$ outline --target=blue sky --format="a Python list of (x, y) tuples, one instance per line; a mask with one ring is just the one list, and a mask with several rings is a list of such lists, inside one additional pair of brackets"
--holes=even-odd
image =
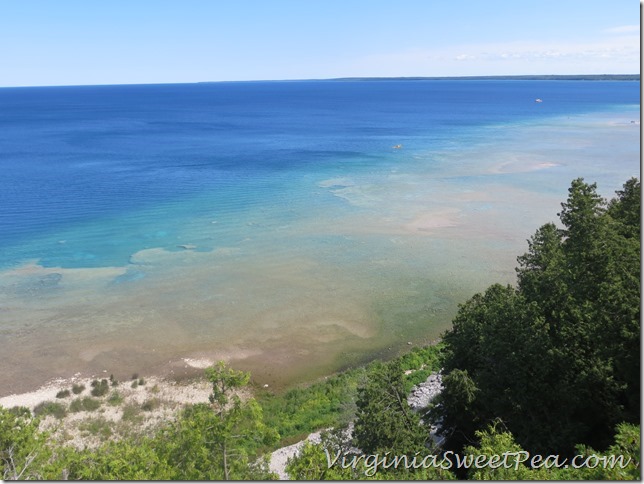
[(0, 0), (0, 86), (197, 82), (201, 81), (326, 78), (358, 76), (457, 76), (479, 75), (639, 73), (640, 52), (639, 28), (640, 4), (635, 0), (281, 0), (120, 0), (98, 1), (78, 0)]

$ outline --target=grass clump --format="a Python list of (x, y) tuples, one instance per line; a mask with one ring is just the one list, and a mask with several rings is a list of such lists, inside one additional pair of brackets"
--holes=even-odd
[(99, 380), (101, 381), (95, 380), (92, 383), (92, 387), (91, 394), (96, 397), (103, 396), (107, 394), (109, 390), (109, 383), (106, 379)]
[(37, 416), (46, 415), (51, 415), (56, 418), (61, 419), (65, 416), (67, 412), (66, 407), (62, 404), (57, 402), (48, 401), (42, 402), (34, 407), (33, 413)]
[(82, 400), (79, 398), (73, 400), (70, 404), (69, 410), (74, 413), (79, 412), (84, 410), (83, 407)]
[(145, 381), (142, 377), (138, 379), (138, 385), (142, 386), (145, 385)]
[(155, 384), (149, 391), (154, 394), (158, 394), (160, 390), (158, 384)]
[(152, 411), (159, 407), (161, 405), (161, 401), (157, 398), (147, 399), (141, 406), (141, 409), (145, 411)]
[(111, 386), (114, 387), (116, 387), (117, 386), (119, 382), (118, 381), (114, 376), (113, 374), (110, 374), (110, 378), (109, 378)]
[(94, 411), (101, 407), (101, 403), (99, 400), (89, 397), (85, 397), (83, 398), (78, 398), (72, 401), (69, 408), (70, 412), (90, 411)]
[(21, 417), (29, 418), (33, 415), (32, 414), (31, 410), (27, 407), (23, 406), (15, 406), (8, 409), (9, 413), (10, 413), (16, 416)]
[(86, 397), (82, 399), (83, 408), (87, 411), (92, 411), (96, 410), (101, 407), (101, 402), (97, 400), (90, 397)]
[(141, 408), (133, 404), (129, 404), (123, 407), (123, 412), (120, 420), (133, 423), (139, 423), (144, 419), (141, 415)]
[(102, 417), (87, 419), (79, 424), (79, 429), (92, 435), (101, 437), (107, 439), (113, 434), (112, 429), (110, 423), (106, 419)]
[(135, 389), (139, 386), (138, 381), (139, 380), (133, 380), (131, 384), (131, 388)]
[(91, 384), (92, 388), (91, 395), (97, 397), (103, 396), (107, 394), (109, 390), (109, 384), (107, 379), (103, 379), (99, 381), (94, 379)]
[(86, 389), (85, 385), (81, 384), (73, 384), (72, 389), (72, 393), (76, 395), (80, 394), (81, 393)]
[(107, 401), (110, 405), (115, 406), (119, 406), (124, 400), (123, 396), (117, 391), (113, 391), (108, 398)]
[(57, 398), (66, 398), (70, 396), (70, 391), (67, 389), (57, 392), (56, 397)]

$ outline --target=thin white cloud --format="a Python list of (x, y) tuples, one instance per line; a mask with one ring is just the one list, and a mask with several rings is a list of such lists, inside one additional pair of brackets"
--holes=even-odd
[(607, 29), (603, 31), (604, 33), (615, 34), (639, 34), (640, 29), (640, 25), (623, 25), (625, 26), (620, 26)]
[(574, 59), (590, 61), (601, 59), (629, 60), (638, 61), (640, 53), (638, 38), (633, 36), (619, 38), (609, 42), (577, 43), (565, 43), (537, 44), (521, 42), (503, 45), (492, 45), (486, 46), (484, 54), (476, 53), (476, 49), (470, 54), (489, 60), (537, 59)]
[(513, 42), (446, 46), (442, 48), (418, 48), (401, 51), (375, 54), (351, 60), (350, 68), (347, 64), (340, 67), (360, 75), (468, 75), (506, 73), (633, 73), (639, 72), (640, 50), (639, 36), (631, 33), (611, 36), (606, 38), (583, 42), (553, 42), (517, 41)]

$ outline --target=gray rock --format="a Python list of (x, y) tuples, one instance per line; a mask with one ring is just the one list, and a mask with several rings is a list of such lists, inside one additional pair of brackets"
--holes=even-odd
[(408, 397), (408, 402), (411, 408), (415, 411), (419, 411), (427, 407), (431, 402), (442, 390), (442, 376), (441, 372), (437, 372), (431, 374), (426, 381), (413, 387)]

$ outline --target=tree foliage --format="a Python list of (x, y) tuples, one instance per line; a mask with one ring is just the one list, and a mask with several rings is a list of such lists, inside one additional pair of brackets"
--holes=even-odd
[(543, 225), (528, 242), (528, 252), (518, 258), (518, 288), (494, 285), (461, 306), (451, 329), (443, 336), (446, 345), (444, 390), (437, 412), (442, 418), (450, 447), (458, 449), (475, 439), (475, 432), (501, 417), (518, 442), (530, 451), (571, 453), (580, 441), (603, 449), (609, 443), (612, 430), (620, 421), (639, 423), (640, 393), (639, 343), (640, 325), (640, 183), (634, 179), (628, 181), (613, 200), (608, 203), (597, 194), (595, 185), (579, 179), (573, 181), (559, 215), (563, 228), (550, 224)]
[(42, 473), (41, 465), (47, 462), (50, 452), (46, 445), (46, 434), (38, 432), (38, 419), (32, 417), (28, 409), (22, 408), (11, 410), (0, 407), (0, 474), (3, 480), (32, 479), (37, 478), (41, 479), (46, 478)]
[[(430, 451), (429, 449), (410, 455), (390, 451), (372, 454), (365, 454), (353, 447), (345, 432), (322, 432), (320, 443), (305, 442), (295, 457), (290, 458), (285, 469), (292, 480), (393, 480), (397, 481), (416, 480), (451, 480), (455, 478), (453, 473), (438, 466), (424, 465), (422, 460)], [(418, 459), (413, 461), (417, 455)]]
[(403, 372), (399, 364), (393, 362), (388, 364), (379, 364), (375, 366), (364, 385), (358, 389), (357, 409), (354, 433), (355, 443), (357, 447), (367, 454), (388, 451), (401, 454), (412, 454), (417, 451), (423, 451), (428, 437), (428, 430), (420, 424), (420, 418), (409, 406), (403, 380)]
[(264, 424), (262, 409), (252, 397), (242, 401), (238, 393), (248, 382), (250, 377), (248, 373), (234, 370), (220, 362), (206, 370), (206, 375), (212, 386), (212, 392), (209, 398), (210, 404), (198, 404), (187, 408), (173, 425), (163, 431), (163, 435), (159, 440), (159, 451), (167, 461), (175, 463), (180, 471), (172, 478), (179, 480), (231, 480), (266, 479), (272, 477), (265, 462), (259, 460), (259, 449), (266, 445), (277, 441), (279, 436), (275, 431)]
[(614, 437), (614, 443), (604, 452), (599, 452), (587, 446), (577, 445), (574, 457), (567, 460), (560, 456), (551, 456), (558, 458), (548, 460), (547, 455), (539, 461), (534, 460), (534, 468), (529, 465), (532, 459), (515, 440), (513, 435), (503, 428), (503, 422), (496, 421), (483, 430), (476, 431), (477, 445), (467, 446), (464, 450), (464, 456), (469, 458), (501, 456), (507, 452), (512, 456), (501, 465), (472, 466), (468, 469), (467, 478), (473, 480), (589, 480), (593, 481), (604, 480), (639, 480), (641, 476), (640, 465), (640, 427), (629, 424), (620, 424)]
[(153, 441), (149, 439), (142, 439), (136, 440), (126, 439), (119, 441), (110, 441), (103, 444), (98, 449), (73, 452), (69, 449), (60, 449), (57, 458), (58, 467), (55, 478), (53, 475), (50, 479), (95, 480), (164, 480), (173, 479), (176, 471), (157, 451)]
[(335, 456), (350, 455), (352, 450), (350, 444), (343, 437), (342, 431), (335, 431), (334, 433), (322, 432), (321, 437), (321, 442), (315, 443), (307, 440), (299, 450), (296, 456), (289, 458), (285, 471), (292, 480), (359, 480), (367, 477), (362, 466), (343, 466), (334, 461)]

